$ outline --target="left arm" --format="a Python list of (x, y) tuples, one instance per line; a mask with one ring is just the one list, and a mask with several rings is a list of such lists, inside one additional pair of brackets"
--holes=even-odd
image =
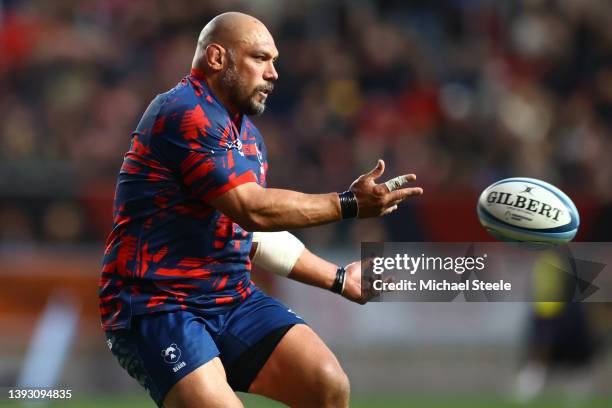
[[(313, 286), (329, 290), (335, 282), (338, 266), (314, 254), (303, 246), (297, 239), (287, 232), (279, 233), (260, 233), (254, 238), (250, 256), (254, 264), (276, 274)], [(368, 299), (362, 299), (361, 292), (361, 263), (357, 261), (345, 266), (346, 271), (344, 288), (342, 296), (352, 301), (362, 304), (366, 303)]]
[[(288, 277), (299, 282), (329, 290), (332, 286), (335, 279), (338, 266), (314, 254), (305, 247)], [(345, 266), (346, 273), (344, 289), (340, 295), (352, 301), (362, 304), (366, 303), (368, 299), (362, 299), (361, 292), (361, 262), (357, 261)]]

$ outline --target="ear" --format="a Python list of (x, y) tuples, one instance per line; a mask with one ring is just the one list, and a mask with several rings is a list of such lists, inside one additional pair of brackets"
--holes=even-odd
[(218, 44), (212, 43), (207, 46), (205, 52), (207, 65), (212, 69), (216, 71), (222, 70), (225, 64), (226, 54), (225, 48)]

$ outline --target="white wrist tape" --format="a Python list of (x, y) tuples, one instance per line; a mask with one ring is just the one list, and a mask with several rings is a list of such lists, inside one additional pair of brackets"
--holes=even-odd
[(406, 177), (402, 176), (398, 176), (398, 177), (393, 178), (384, 183), (386, 185), (390, 192), (398, 189), (404, 184), (407, 182)]
[(252, 258), (252, 263), (261, 268), (280, 276), (287, 276), (291, 271), (303, 251), (305, 246), (297, 237), (286, 231), (280, 232), (253, 232), (253, 242), (257, 242), (257, 248)]

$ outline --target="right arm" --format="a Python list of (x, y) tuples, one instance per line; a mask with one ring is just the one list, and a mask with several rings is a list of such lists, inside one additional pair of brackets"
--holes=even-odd
[[(306, 194), (288, 190), (265, 188), (256, 183), (257, 179), (244, 158), (233, 149), (227, 147), (227, 135), (230, 125), (222, 123), (223, 113), (214, 105), (198, 104), (194, 106), (180, 104), (173, 99), (166, 99), (155, 121), (151, 147), (163, 163), (177, 175), (192, 197), (198, 197), (228, 216), (248, 231), (276, 231), (320, 225), (342, 219), (342, 210), (338, 194), (334, 193), (320, 194)], [(396, 209), (398, 204), (409, 196), (422, 194), (422, 188), (391, 188), (374, 182), (384, 173), (384, 162), (380, 160), (372, 171), (359, 177), (349, 188), (356, 198), (359, 218), (385, 215)], [(414, 181), (416, 177), (412, 175), (404, 175), (404, 182)]]
[(279, 231), (323, 224), (342, 219), (338, 194), (334, 193), (320, 194), (306, 194), (295, 191), (262, 187), (253, 181), (237, 186), (212, 201), (211, 204), (239, 224), (248, 231)]
[[(340, 204), (337, 193), (319, 194), (306, 194), (294, 191), (262, 187), (254, 182), (239, 185), (210, 201), (210, 204), (231, 218), (245, 229), (249, 231), (277, 231), (320, 225), (342, 219)], [(422, 194), (422, 188), (401, 188), (391, 192), (384, 184), (376, 184), (375, 180), (384, 173), (384, 162), (380, 159), (377, 165), (371, 172), (359, 177), (348, 189), (356, 195), (359, 211), (358, 218), (364, 218), (385, 215), (393, 211), (401, 201), (410, 196)], [(406, 181), (415, 181), (415, 175), (405, 175)]]

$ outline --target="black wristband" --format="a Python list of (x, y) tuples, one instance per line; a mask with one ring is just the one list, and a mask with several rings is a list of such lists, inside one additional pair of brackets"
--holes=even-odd
[(331, 291), (338, 294), (342, 294), (343, 289), (344, 287), (344, 283), (346, 276), (346, 271), (344, 267), (339, 267), (337, 270), (335, 279), (333, 284), (329, 291)]
[(356, 218), (358, 214), (358, 204), (355, 195), (352, 191), (347, 191), (338, 194), (340, 202), (342, 217), (343, 219), (352, 218)]

